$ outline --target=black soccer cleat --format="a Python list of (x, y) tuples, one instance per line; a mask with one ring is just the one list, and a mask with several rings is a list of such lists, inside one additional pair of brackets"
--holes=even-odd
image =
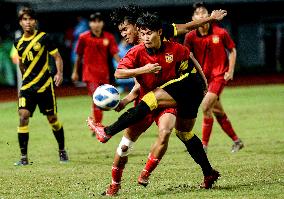
[(59, 150), (59, 155), (60, 161), (61, 163), (65, 163), (69, 161), (69, 159), (66, 151), (64, 150)]
[(29, 165), (28, 159), (27, 156), (22, 156), (20, 160), (18, 162), (14, 163), (14, 166), (24, 166)]

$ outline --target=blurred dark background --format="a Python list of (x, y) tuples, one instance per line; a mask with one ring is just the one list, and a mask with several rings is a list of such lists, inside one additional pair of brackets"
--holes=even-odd
[[(198, 1), (188, 0), (163, 0), (123, 1), (105, 0), (107, 1), (86, 0), (5, 0), (0, 1), (0, 85), (5, 85), (16, 86), (16, 67), (12, 61), (13, 53), (11, 50), (14, 39), (20, 34), (17, 18), (17, 10), (23, 6), (31, 6), (37, 11), (39, 20), (39, 27), (50, 34), (57, 43), (64, 60), (64, 76), (66, 84), (70, 83), (70, 77), (73, 66), (72, 49), (75, 45), (74, 31), (80, 22), (85, 23), (84, 21), (91, 13), (99, 11), (106, 16), (106, 24), (105, 29), (115, 34), (119, 43), (120, 37), (116, 29), (111, 23), (109, 19), (109, 15), (112, 9), (123, 5), (132, 4), (136, 4), (148, 9), (150, 11), (156, 11), (161, 15), (163, 20), (168, 22), (183, 23), (190, 21), (192, 13), (192, 4)], [(284, 70), (284, 60), (283, 56), (284, 50), (284, 13), (282, 8), (284, 8), (284, 1), (276, 0), (210, 0), (204, 1), (210, 10), (217, 9), (226, 9), (228, 14), (220, 24), (224, 27), (228, 29), (237, 46), (237, 56), (236, 75), (242, 75), (253, 74), (257, 75), (276, 74), (283, 74)], [(183, 37), (179, 37), (179, 41), (183, 42)]]

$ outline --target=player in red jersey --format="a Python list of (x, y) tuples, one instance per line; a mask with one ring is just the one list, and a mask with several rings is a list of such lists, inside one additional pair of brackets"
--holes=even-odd
[[(77, 54), (77, 58), (74, 67), (72, 77), (72, 81), (77, 81), (79, 77), (78, 72), (80, 64), (83, 63), (82, 72), (83, 77), (83, 81), (87, 83), (87, 86), (89, 95), (92, 95), (98, 86), (109, 83), (110, 82), (109, 65), (109, 55), (113, 56), (118, 62), (120, 59), (118, 55), (118, 47), (113, 34), (103, 31), (104, 22), (101, 13), (95, 13), (90, 16), (89, 22), (90, 30), (81, 34), (78, 41), (76, 49)], [(93, 102), (92, 105), (93, 115), (96, 122), (100, 123), (102, 120), (103, 114), (102, 110), (97, 107)]]
[[(235, 44), (226, 30), (214, 24), (207, 23), (197, 29), (186, 34), (184, 43), (191, 50), (198, 61), (201, 65), (208, 82), (208, 92), (205, 96), (202, 103), (203, 116), (202, 135), (202, 142), (205, 150), (207, 150), (209, 139), (212, 131), (213, 121), (213, 115), (215, 116), (218, 122), (227, 135), (234, 141), (231, 152), (236, 152), (243, 148), (244, 145), (235, 132), (230, 121), (227, 116), (220, 101), (221, 94), (227, 82), (228, 81), (233, 79), (236, 57), (236, 51)], [(198, 3), (194, 5), (193, 20), (199, 20), (208, 17), (208, 11), (203, 3)], [(227, 55), (227, 51), (230, 53)]]
[[(145, 167), (138, 179), (138, 183), (146, 186), (148, 183), (149, 176), (161, 159), (167, 149), (168, 139), (175, 122), (175, 117), (173, 113), (162, 111), (165, 110), (171, 110), (169, 109), (157, 109), (154, 113), (147, 115), (142, 122), (137, 123), (129, 128), (127, 128), (123, 138), (117, 150), (114, 161), (112, 171), (112, 183), (104, 194), (111, 195), (115, 195), (118, 191), (120, 187), (120, 183), (123, 170), (128, 158), (126, 158), (134, 143), (138, 138), (140, 134), (148, 128), (147, 118), (152, 115), (159, 113), (158, 117), (159, 121), (158, 125), (159, 127), (159, 136), (156, 142), (153, 146)], [(163, 78), (167, 79), (174, 75), (174, 73), (169, 73), (165, 71), (162, 76), (149, 75), (145, 74), (143, 75), (140, 73), (152, 73), (150, 64), (147, 65), (150, 67), (142, 67), (135, 71), (131, 71), (133, 77), (137, 75), (137, 80), (142, 83), (140, 91), (140, 98), (149, 91), (154, 88), (163, 81)], [(127, 37), (126, 41), (130, 42), (137, 41), (138, 36), (134, 33), (135, 29), (131, 28), (134, 24), (135, 12), (130, 12), (129, 16), (124, 12), (118, 16), (123, 17), (117, 24), (121, 32), (122, 36)], [(194, 150), (189, 150), (190, 153), (197, 163), (201, 165), (202, 169), (208, 172), (210, 177), (207, 177), (206, 185), (205, 189), (211, 187), (219, 174), (214, 171), (214, 176), (210, 174), (212, 169), (206, 157), (199, 158), (194, 154)], [(132, 66), (128, 63), (127, 59), (134, 59), (135, 55), (131, 54), (132, 49), (128, 52), (128, 56), (121, 61), (118, 71), (120, 71), (119, 76), (129, 75), (127, 71), (130, 71)], [(122, 100), (123, 108), (125, 104), (124, 101), (131, 101), (128, 99), (134, 99), (133, 93), (130, 93), (130, 98)], [(171, 64), (172, 54), (169, 54), (167, 60), (164, 57), (164, 65), (168, 60)], [(144, 51), (145, 58), (149, 58), (148, 52)], [(162, 30), (169, 34), (171, 30), (165, 30), (165, 26)], [(152, 64), (156, 69), (161, 67), (157, 64)], [(176, 52), (175, 57), (179, 55), (183, 55)], [(203, 152), (201, 142), (200, 141), (200, 147)], [(141, 127), (145, 127), (140, 132)], [(192, 147), (195, 148), (193, 144), (188, 149)], [(123, 9), (119, 11), (127, 11)], [(115, 16), (117, 20), (119, 17)], [(147, 62), (147, 59), (143, 60)], [(138, 46), (143, 46), (143, 44)]]

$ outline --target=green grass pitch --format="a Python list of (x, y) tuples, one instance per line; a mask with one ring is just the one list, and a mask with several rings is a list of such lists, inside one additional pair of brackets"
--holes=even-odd
[[(157, 136), (157, 128), (154, 124), (146, 133), (142, 135), (135, 145), (133, 153), (129, 156), (129, 162), (124, 172), (122, 188), (117, 198), (227, 198), (284, 198), (284, 85), (269, 85), (265, 86), (243, 87), (230, 87), (225, 90), (222, 96), (222, 101), (226, 111), (236, 131), (245, 144), (245, 148), (236, 154), (230, 154), (232, 142), (221, 130), (215, 121), (211, 139), (209, 145), (208, 155), (213, 167), (220, 171), (222, 176), (212, 190), (201, 190), (197, 187), (202, 180), (202, 174), (200, 169), (186, 152), (184, 147), (178, 139), (172, 133), (168, 151), (151, 177), (151, 182), (146, 189), (137, 184), (138, 175), (143, 168), (150, 148)], [(12, 164), (19, 159), (19, 150), (16, 131), (18, 123), (18, 118), (16, 102), (0, 103), (1, 116), (0, 121), (0, 198), (104, 198), (100, 195), (111, 181), (111, 169), (114, 153), (123, 133), (118, 134), (106, 144), (102, 144), (92, 137), (85, 121), (90, 112), (90, 98), (86, 96), (58, 98), (59, 119), (63, 122), (66, 135), (66, 144), (70, 159), (69, 164), (59, 164), (57, 145), (47, 121), (37, 110), (30, 122), (30, 128), (29, 157), (32, 165), (21, 167), (16, 167)], [(107, 124), (118, 117), (118, 113), (112, 112), (105, 112), (103, 123)], [(200, 111), (195, 129), (200, 138), (201, 124), (202, 115)]]

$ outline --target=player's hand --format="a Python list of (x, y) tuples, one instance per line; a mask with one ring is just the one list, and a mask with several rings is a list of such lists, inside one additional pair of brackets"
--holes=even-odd
[(220, 21), (221, 20), (227, 15), (227, 11), (225, 10), (219, 9), (221, 10), (213, 10), (211, 13), (211, 17), (216, 20)]
[(225, 81), (232, 80), (233, 80), (233, 72), (228, 72), (230, 71), (226, 72), (225, 71), (224, 77)]
[(77, 74), (79, 73), (73, 72), (71, 78), (73, 82), (74, 80), (74, 82), (79, 80), (79, 75)]
[(163, 68), (157, 63), (153, 64), (148, 63), (150, 64), (146, 64), (144, 67), (145, 71), (145, 73), (157, 73), (155, 74), (159, 73), (159, 71)]
[(119, 103), (119, 104), (115, 109), (116, 112), (119, 112), (125, 108), (128, 103), (129, 102), (125, 99), (122, 99)]
[(59, 72), (54, 76), (54, 81), (56, 86), (58, 86), (62, 83), (63, 79), (63, 73)]

